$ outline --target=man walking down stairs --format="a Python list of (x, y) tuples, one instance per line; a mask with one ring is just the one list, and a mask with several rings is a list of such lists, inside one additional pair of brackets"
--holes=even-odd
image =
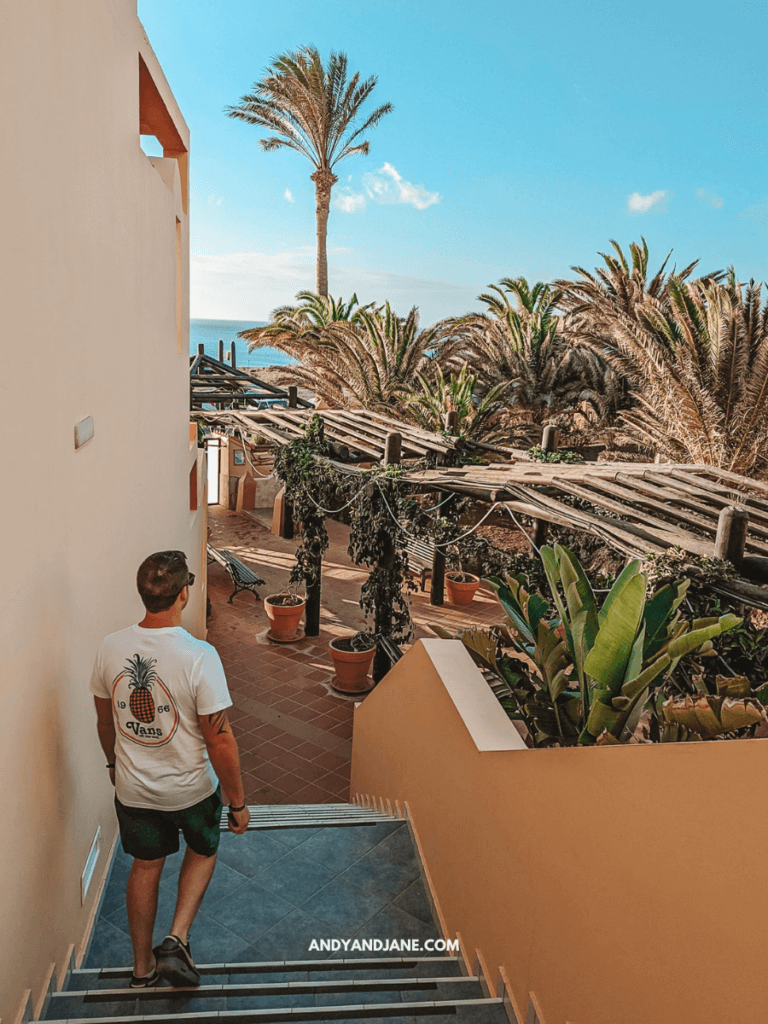
[[(222, 832), (218, 866), (193, 929), (200, 988), (128, 989), (132, 958), (123, 893), (130, 860), (117, 851), (83, 968), (71, 971), (63, 991), (51, 995), (42, 1017), (50, 1021), (150, 1021), (161, 1024), (183, 1014), (183, 1021), (305, 1021), (379, 1018), (392, 1022), (413, 1022), (425, 1016), (484, 1024), (508, 1024), (501, 999), (485, 997), (479, 979), (461, 974), (461, 960), (448, 952), (436, 926), (407, 824), (402, 820), (349, 804), (253, 807), (251, 829), (242, 837)], [(183, 851), (169, 859), (160, 887), (157, 928), (161, 935), (173, 915), (175, 881)]]

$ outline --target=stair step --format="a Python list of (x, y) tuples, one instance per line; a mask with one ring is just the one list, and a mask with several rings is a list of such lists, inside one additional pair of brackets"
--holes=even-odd
[[(265, 829), (362, 825), (374, 825), (383, 822), (402, 822), (404, 819), (374, 810), (362, 808), (353, 804), (307, 804), (303, 805), (259, 805), (249, 806), (251, 818), (247, 830)], [(227, 829), (227, 808), (223, 809), (221, 819), (221, 829)]]
[[(478, 1024), (486, 1024), (492, 1020), (501, 1024), (507, 1020), (502, 998), (476, 998), (427, 1001), (408, 1001), (380, 1003), (358, 1003), (328, 1006), (295, 1006), (291, 1007), (236, 1010), (206, 1010), (188, 1013), (164, 1012), (145, 1014), (113, 1016), (109, 1014), (75, 1018), (48, 1018), (50, 1024), (132, 1024), (173, 1024), (179, 1021), (191, 1022), (230, 1021), (246, 1024), (262, 1022), (287, 1022), (376, 1018), (399, 1018), (443, 1014), (455, 1015), (459, 1013), (468, 1024), (475, 1019)], [(124, 994), (130, 999), (135, 995), (135, 991), (124, 990)], [(480, 1016), (468, 1011), (479, 1010)]]
[[(354, 977), (365, 971), (369, 977), (376, 978), (375, 972), (396, 972), (404, 978), (409, 971), (416, 977), (439, 977), (441, 981), (451, 981), (463, 977), (457, 956), (382, 956), (370, 957), (354, 956), (349, 958), (315, 959), (308, 961), (261, 961), (249, 964), (198, 964), (197, 967), (204, 979), (211, 976), (230, 978), (237, 975), (312, 974), (336, 974)], [(71, 973), (68, 992), (74, 994), (78, 992), (98, 990), (99, 984), (109, 988), (122, 982), (127, 983), (131, 975), (130, 967), (111, 968), (82, 968)]]
[[(353, 980), (321, 980), (234, 984), (220, 984), (183, 987), (161, 986), (156, 988), (129, 990), (125, 987), (114, 989), (92, 989), (54, 993), (51, 1000), (78, 999), (89, 1002), (124, 1000), (128, 991), (133, 999), (172, 999), (180, 994), (193, 995), (197, 998), (230, 997), (244, 997), (296, 993), (308, 993), (321, 994), (326, 992), (402, 990), (410, 988), (433, 989), (447, 981), (442, 977), (400, 977), (396, 978), (360, 978)], [(479, 984), (479, 978), (474, 976), (464, 976), (446, 980), (451, 984)]]

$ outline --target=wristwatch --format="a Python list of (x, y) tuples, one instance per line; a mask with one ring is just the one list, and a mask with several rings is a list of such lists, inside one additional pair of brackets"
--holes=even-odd
[(245, 809), (246, 805), (245, 803), (239, 807), (233, 807), (232, 805), (228, 805), (229, 812), (234, 813), (238, 813)]

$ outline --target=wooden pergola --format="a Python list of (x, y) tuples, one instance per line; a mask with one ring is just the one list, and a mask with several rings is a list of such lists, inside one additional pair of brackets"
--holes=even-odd
[[(714, 589), (726, 596), (768, 611), (768, 577), (768, 484), (708, 465), (637, 463), (543, 463), (529, 459), (525, 453), (509, 448), (468, 442), (449, 434), (436, 434), (370, 410), (308, 410), (272, 409), (196, 413), (198, 418), (227, 433), (237, 433), (249, 446), (281, 445), (303, 436), (309, 417), (317, 413), (323, 421), (332, 452), (331, 465), (347, 474), (360, 474), (364, 470), (350, 463), (420, 460), (433, 455), (434, 468), (415, 467), (403, 480), (420, 491), (465, 495), (490, 504), (500, 503), (513, 513), (534, 520), (534, 542), (542, 544), (548, 523), (590, 533), (625, 555), (641, 558), (677, 547), (693, 555), (726, 557), (734, 562), (739, 576), (718, 582)], [(503, 459), (483, 466), (455, 466), (459, 456), (468, 449)], [(732, 509), (741, 522), (742, 542), (723, 536), (725, 510)], [(445, 557), (437, 554), (432, 585), (441, 596)]]
[[(259, 409), (268, 404), (283, 402), (286, 406), (312, 408), (311, 402), (297, 396), (297, 388), (282, 389), (272, 385), (220, 358), (215, 358), (199, 350), (196, 356), (190, 356), (190, 408), (194, 413), (206, 407), (219, 409), (242, 408)], [(234, 347), (231, 355), (234, 360)]]
[(509, 448), (465, 441), (456, 436), (434, 433), (379, 413), (364, 409), (349, 410), (272, 408), (256, 410), (203, 411), (194, 417), (209, 424), (240, 435), (245, 442), (255, 445), (272, 444), (283, 445), (304, 436), (307, 424), (313, 415), (318, 415), (323, 421), (326, 439), (331, 443), (334, 456), (340, 462), (378, 462), (384, 460), (389, 436), (396, 432), (401, 437), (401, 459), (419, 460), (432, 455), (438, 463), (452, 463), (463, 451), (494, 452), (511, 461), (519, 454)]

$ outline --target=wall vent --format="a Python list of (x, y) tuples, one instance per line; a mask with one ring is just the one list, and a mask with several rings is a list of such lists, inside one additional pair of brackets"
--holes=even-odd
[(81, 904), (84, 904), (100, 853), (100, 841), (101, 829), (100, 825), (97, 829), (81, 878)]

